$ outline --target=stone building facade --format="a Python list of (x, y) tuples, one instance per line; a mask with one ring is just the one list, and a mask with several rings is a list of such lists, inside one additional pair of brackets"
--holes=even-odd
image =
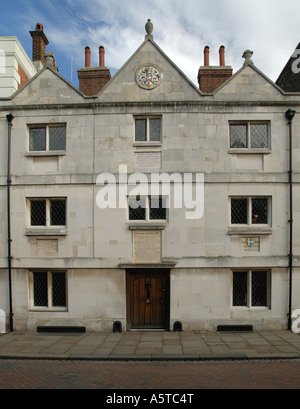
[[(285, 91), (268, 79), (248, 57), (239, 71), (232, 75), (230, 67), (220, 64), (219, 71), (226, 69), (226, 78), (210, 93), (204, 92), (195, 86), (158, 46), (148, 27), (145, 41), (116, 74), (94, 95), (86, 95), (66, 81), (54, 68), (50, 60), (13, 98), (1, 100), (0, 223), (0, 307), (15, 330), (32, 330), (44, 326), (83, 326), (90, 331), (111, 331), (116, 322), (125, 330), (172, 330), (177, 325), (184, 330), (215, 329), (220, 325), (252, 325), (255, 329), (288, 328), (292, 311), (300, 307), (300, 219), (299, 194), (300, 171), (299, 116), (300, 93)], [(295, 111), (295, 115), (289, 122), (285, 113)], [(291, 173), (290, 138), (292, 132), (292, 168)], [(206, 78), (210, 68), (206, 61), (204, 67)], [(86, 63), (86, 71), (92, 70)]]

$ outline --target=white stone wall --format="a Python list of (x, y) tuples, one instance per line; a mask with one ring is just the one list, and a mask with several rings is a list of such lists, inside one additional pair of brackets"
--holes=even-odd
[[(177, 264), (170, 271), (170, 328), (179, 319), (185, 329), (214, 329), (218, 324), (247, 323), (261, 329), (286, 327), (288, 307), (289, 198), (288, 171), (288, 128), (284, 113), (292, 104), (298, 111), (300, 97), (284, 95), (253, 67), (246, 67), (213, 96), (202, 97), (197, 90), (152, 42), (146, 42), (95, 99), (86, 99), (60, 76), (49, 69), (45, 69), (10, 101), (4, 101), (0, 125), (0, 309), (8, 310), (7, 274), (6, 199), (7, 122), (5, 115), (11, 111), (15, 117), (12, 130), (12, 174), (11, 205), (14, 321), (17, 329), (33, 329), (38, 325), (86, 325), (89, 330), (110, 331), (115, 320), (121, 321), (126, 329), (126, 272), (120, 265), (133, 263), (133, 234), (130, 228), (137, 223), (129, 223), (127, 209), (99, 209), (95, 201), (101, 187), (96, 183), (98, 174), (109, 172), (118, 179), (119, 165), (127, 165), (128, 174), (144, 171), (148, 178), (153, 170), (137, 160), (139, 153), (154, 153), (161, 160), (161, 167), (155, 166), (155, 172), (180, 173), (204, 173), (204, 216), (198, 220), (186, 220), (185, 209), (169, 209), (167, 222), (147, 224), (162, 228), (162, 261), (170, 260)], [(267, 269), (271, 271), (271, 308), (232, 308), (232, 269)], [(30, 296), (30, 270), (59, 270), (67, 271), (68, 311), (39, 311), (33, 308)], [(67, 228), (65, 234), (38, 236), (28, 227), (27, 197), (67, 197)], [(236, 153), (229, 150), (229, 120), (271, 121), (271, 150), (265, 153)], [(270, 227), (254, 226), (241, 230), (230, 225), (230, 195), (249, 196), (267, 196), (272, 198), (272, 218)], [(49, 124), (65, 123), (67, 128), (67, 148), (65, 154), (40, 156), (28, 152), (28, 126), (34, 124)], [(300, 234), (299, 184), (300, 180), (299, 139), (300, 122), (298, 113), (293, 121), (294, 139), (294, 253), (293, 308), (300, 308), (300, 278), (299, 274)], [(162, 143), (155, 146), (142, 146), (134, 141), (134, 115), (162, 115)], [(139, 67), (149, 61), (158, 64), (163, 73), (162, 85), (150, 92), (138, 87), (134, 74)], [(242, 241), (249, 236), (260, 238), (259, 249), (246, 252)], [(56, 240), (54, 248), (46, 240)]]
[(25, 51), (18, 39), (15, 37), (0, 37), (0, 97), (9, 97), (15, 92), (19, 89), (19, 84), (21, 83), (20, 76), (18, 70), (19, 65), (30, 80), (37, 72), (37, 70)]

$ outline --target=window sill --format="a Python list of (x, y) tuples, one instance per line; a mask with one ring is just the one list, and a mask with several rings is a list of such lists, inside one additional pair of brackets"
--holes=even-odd
[(255, 226), (247, 226), (243, 227), (229, 227), (228, 232), (229, 235), (271, 235), (273, 230), (270, 226), (263, 226), (259, 227)]
[(251, 306), (253, 307), (245, 306), (232, 306), (231, 309), (232, 310), (236, 311), (237, 310), (253, 312), (256, 311), (270, 311), (270, 308), (267, 306)]
[(162, 145), (161, 141), (153, 142), (148, 141), (144, 142), (136, 142), (132, 145), (135, 147), (161, 147)]
[(25, 153), (25, 156), (28, 157), (49, 157), (64, 156), (66, 155), (66, 151), (31, 151), (33, 152), (29, 152)]
[(43, 228), (41, 229), (26, 229), (25, 231), (25, 235), (28, 236), (66, 236), (67, 234), (67, 230), (66, 228), (50, 229)]
[(154, 222), (145, 223), (145, 221), (144, 220), (141, 224), (134, 222), (136, 223), (128, 223), (130, 231), (131, 230), (164, 230), (166, 227), (167, 222), (160, 222), (152, 223)]
[(260, 149), (238, 148), (232, 148), (230, 149), (229, 150), (229, 154), (271, 154), (271, 149)]
[(67, 312), (68, 310), (68, 308), (66, 307), (31, 307), (29, 310), (29, 312)]

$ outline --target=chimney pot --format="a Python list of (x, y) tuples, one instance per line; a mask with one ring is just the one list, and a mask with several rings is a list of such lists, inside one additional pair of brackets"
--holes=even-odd
[(207, 45), (204, 49), (204, 66), (209, 66), (209, 48)]
[(85, 67), (90, 67), (91, 65), (91, 52), (89, 47), (87, 46), (85, 49)]
[(94, 96), (98, 94), (106, 84), (110, 81), (111, 77), (110, 70), (105, 66), (104, 55), (105, 51), (103, 46), (100, 46), (99, 49), (99, 67), (90, 67), (90, 58), (91, 52), (89, 47), (85, 47), (86, 67), (78, 70), (79, 88), (80, 91), (87, 96)]
[(37, 23), (36, 26), (35, 31), (43, 31), (43, 24), (41, 23)]
[(99, 49), (99, 65), (100, 67), (104, 67), (105, 65), (105, 50), (103, 46), (100, 46)]
[(198, 75), (198, 81), (201, 92), (206, 93), (213, 93), (226, 81), (232, 76), (232, 68), (229, 66), (225, 66), (225, 47), (221, 45), (219, 50), (220, 58), (220, 66), (209, 66), (209, 48), (207, 45), (204, 49), (204, 66), (199, 68)]
[(222, 44), (222, 47), (221, 45), (219, 51), (220, 61), (220, 66), (225, 66), (225, 48)]

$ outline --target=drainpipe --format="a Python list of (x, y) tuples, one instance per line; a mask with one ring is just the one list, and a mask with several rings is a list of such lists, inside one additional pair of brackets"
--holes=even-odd
[(289, 109), (285, 114), (288, 121), (289, 127), (289, 189), (290, 195), (289, 193), (290, 199), (290, 221), (289, 219), (290, 226), (290, 230), (289, 258), (289, 301), (288, 324), (288, 329), (291, 330), (292, 324), (292, 290), (293, 268), (293, 176), (292, 153), (292, 121), (296, 112), (296, 111)]
[(8, 143), (7, 166), (7, 214), (8, 248), (8, 261), (9, 283), (9, 307), (10, 311), (9, 316), (9, 323), (10, 331), (13, 332), (13, 319), (12, 296), (12, 279), (11, 256), (11, 233), (10, 200), (11, 176), (10, 165), (11, 167), (11, 135), (12, 121), (14, 118), (12, 114), (8, 114), (6, 117), (8, 122)]

